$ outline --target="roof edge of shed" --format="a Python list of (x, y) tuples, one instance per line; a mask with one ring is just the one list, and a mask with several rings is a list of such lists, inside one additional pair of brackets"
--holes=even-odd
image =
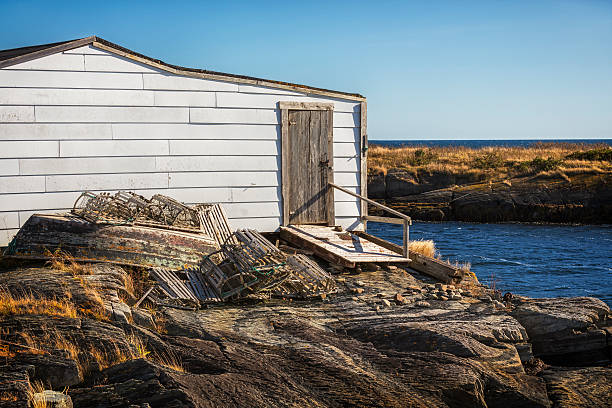
[[(185, 67), (169, 64), (163, 61), (146, 56), (96, 36), (91, 36), (79, 39), (55, 43), (24, 47), (0, 51), (0, 68), (4, 68), (21, 63), (87, 45), (91, 45), (137, 62), (178, 75), (188, 76), (197, 78), (239, 83), (280, 89), (298, 92), (358, 101), (366, 101), (365, 97), (359, 94), (331, 90), (292, 83), (234, 74)], [(2, 54), (9, 57), (2, 59)]]

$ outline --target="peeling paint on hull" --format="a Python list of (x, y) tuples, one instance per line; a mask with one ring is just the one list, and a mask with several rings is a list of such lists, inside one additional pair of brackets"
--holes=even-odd
[(203, 257), (217, 250), (218, 246), (212, 238), (204, 235), (172, 230), (140, 226), (93, 224), (73, 215), (50, 215), (34, 214), (23, 226), (7, 249), (6, 256), (24, 259), (49, 259), (48, 251), (53, 252), (59, 248), (81, 261), (102, 262), (150, 267), (181, 268), (185, 266), (199, 264)]

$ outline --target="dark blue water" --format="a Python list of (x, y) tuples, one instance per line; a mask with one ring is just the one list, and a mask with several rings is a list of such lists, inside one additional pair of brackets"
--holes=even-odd
[[(531, 225), (527, 224), (480, 224), (457, 222), (431, 223), (415, 221), (410, 230), (410, 238), (414, 240), (421, 239), (434, 240), (442, 258), (472, 263), (471, 269), (483, 283), (490, 284), (494, 281), (497, 289), (531, 297), (550, 297), (595, 296), (612, 306), (612, 226)], [(402, 244), (402, 226), (370, 222), (367, 232), (396, 243)]]
[(438, 146), (442, 147), (451, 146), (463, 146), (473, 148), (500, 146), (517, 147), (527, 147), (538, 142), (548, 143), (553, 142), (569, 143), (588, 144), (605, 144), (612, 145), (612, 139), (584, 139), (534, 140), (529, 140), (370, 140), (371, 145), (375, 144), (389, 147), (412, 146), (420, 146), (431, 147)]

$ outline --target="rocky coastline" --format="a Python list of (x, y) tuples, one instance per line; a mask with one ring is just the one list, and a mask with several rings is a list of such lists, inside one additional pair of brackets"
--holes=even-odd
[(345, 407), (541, 407), (608, 406), (612, 390), (610, 307), (596, 298), (533, 299), (496, 293), (471, 280), (455, 286), (444, 285), (414, 271), (391, 266), (359, 273), (335, 274), (340, 293), (314, 301), (300, 302), (278, 299), (252, 299), (198, 311), (173, 308), (134, 307), (143, 271), (98, 263), (82, 273), (39, 265), (2, 266), (0, 274), (3, 299), (60, 300), (67, 303), (33, 312), (25, 306), (0, 308), (1, 345), (0, 407), (27, 407), (31, 384), (42, 383), (58, 406), (91, 407)]
[[(560, 173), (540, 174), (493, 181), (480, 174), (474, 174), (467, 171), (463, 174), (455, 174), (439, 171), (408, 171), (401, 169), (392, 169), (384, 173), (371, 173), (368, 177), (368, 196), (411, 216), (414, 220), (432, 221), (503, 222), (566, 223), (593, 224), (612, 224), (612, 173), (588, 171), (569, 177)], [(376, 211), (373, 207), (371, 212), (375, 215)]]

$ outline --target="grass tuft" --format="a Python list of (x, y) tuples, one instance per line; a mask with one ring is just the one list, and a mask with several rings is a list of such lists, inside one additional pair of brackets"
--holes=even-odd
[(185, 372), (185, 369), (181, 359), (176, 353), (169, 349), (167, 352), (161, 354), (157, 353), (154, 356), (154, 361), (163, 366), (172, 370), (179, 372)]
[(29, 387), (27, 393), (28, 401), (31, 408), (44, 408), (51, 407), (49, 403), (42, 392), (46, 389), (43, 383), (39, 381), (33, 383), (29, 383)]
[(435, 247), (435, 244), (433, 240), (416, 240), (409, 242), (409, 252), (416, 253), (432, 258), (436, 258), (437, 251)]
[(44, 251), (46, 256), (50, 257), (48, 263), (52, 268), (60, 271), (69, 273), (75, 276), (82, 275), (89, 275), (92, 273), (90, 265), (83, 264), (76, 261), (73, 256), (66, 252), (58, 249), (53, 252), (53, 253), (48, 250)]
[(78, 316), (77, 310), (73, 304), (63, 300), (38, 298), (34, 297), (31, 293), (16, 296), (5, 290), (0, 292), (0, 315), (27, 315), (32, 314), (36, 315), (59, 316), (74, 318)]

